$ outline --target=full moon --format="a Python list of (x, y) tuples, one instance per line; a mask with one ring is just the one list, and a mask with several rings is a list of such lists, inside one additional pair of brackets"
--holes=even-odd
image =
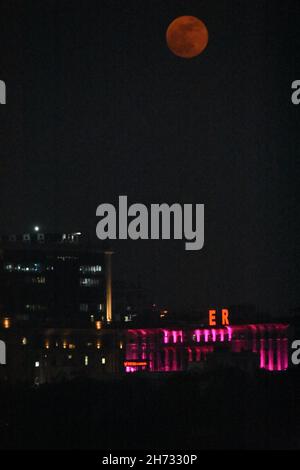
[(208, 43), (208, 31), (204, 22), (197, 18), (192, 16), (181, 16), (172, 21), (167, 30), (166, 36), (167, 44), (170, 50), (176, 55), (183, 58), (194, 58), (204, 51)]

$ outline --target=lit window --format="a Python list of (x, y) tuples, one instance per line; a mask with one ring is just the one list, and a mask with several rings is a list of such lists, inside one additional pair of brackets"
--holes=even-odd
[(99, 265), (90, 266), (86, 265), (82, 265), (84, 266), (80, 266), (79, 271), (84, 274), (96, 274), (101, 272), (102, 271), (102, 267)]
[(4, 265), (4, 270), (8, 271), (9, 272), (29, 272), (38, 273), (43, 271), (43, 267), (41, 263), (32, 263), (20, 264), (11, 263)]
[(22, 345), (27, 345), (27, 339), (28, 338), (24, 337), (22, 339)]
[(3, 322), (3, 326), (5, 329), (9, 329), (11, 325), (11, 323), (10, 318), (4, 318)]
[(32, 312), (41, 311), (45, 311), (47, 309), (46, 306), (38, 304), (28, 304), (25, 306), (26, 310), (28, 310)]
[(76, 348), (75, 344), (69, 344), (69, 349), (74, 350)]
[(102, 327), (102, 325), (101, 321), (96, 321), (95, 323), (97, 331), (98, 329), (99, 331)]
[(72, 359), (72, 355), (68, 355), (68, 359), (71, 360)]
[(39, 276), (32, 278), (32, 283), (35, 284), (45, 284), (46, 282), (46, 278), (43, 276)]
[(87, 356), (85, 356), (85, 366), (88, 366), (89, 361), (89, 357)]
[(10, 271), (13, 271), (13, 265), (12, 264), (8, 264), (4, 266), (4, 270), (12, 272)]
[(97, 349), (100, 349), (101, 347), (101, 342), (98, 340), (96, 344)]
[(101, 359), (101, 364), (104, 365), (106, 364), (106, 359), (107, 358), (103, 357)]
[(89, 305), (85, 303), (81, 303), (80, 306), (80, 311), (83, 312), (88, 312), (89, 306)]
[(40, 364), (39, 361), (36, 361), (35, 363), (35, 367), (38, 368), (39, 368)]
[(100, 285), (100, 281), (99, 279), (89, 278), (80, 278), (80, 286), (85, 287), (95, 287)]

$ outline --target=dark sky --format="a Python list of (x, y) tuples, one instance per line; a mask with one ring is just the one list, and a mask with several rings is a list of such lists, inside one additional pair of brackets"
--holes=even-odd
[[(7, 82), (7, 105), (0, 108), (0, 145), (1, 150), (0, 196), (1, 232), (25, 232), (38, 222), (45, 231), (83, 230), (95, 238), (96, 208), (102, 202), (117, 203), (118, 195), (127, 194), (131, 203), (205, 203), (205, 248), (199, 252), (186, 252), (182, 241), (125, 241), (115, 243), (114, 274), (120, 279), (139, 280), (150, 290), (152, 301), (180, 309), (251, 302), (266, 310), (280, 312), (300, 305), (299, 270), (299, 195), (300, 107), (291, 105), (291, 82), (300, 78), (300, 4), (298, 0), (205, 0), (103, 0), (91, 1), (8, 0), (0, 2), (0, 78)], [(210, 37), (208, 48), (197, 59), (185, 60), (174, 56), (166, 47), (165, 30), (174, 17), (187, 14), (199, 17), (207, 24)]]

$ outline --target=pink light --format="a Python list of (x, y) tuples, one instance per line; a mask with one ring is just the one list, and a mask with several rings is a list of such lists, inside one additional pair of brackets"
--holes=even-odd
[(153, 356), (153, 352), (150, 352), (149, 357), (150, 358), (149, 361), (149, 365), (150, 371), (154, 371), (154, 365)]
[(173, 342), (176, 343), (177, 343), (177, 332), (175, 331), (172, 332), (173, 338)]
[(164, 330), (164, 344), (168, 344), (168, 331), (166, 330)]
[(269, 346), (268, 357), (269, 355), (268, 363), (269, 361), (268, 369), (269, 371), (273, 371), (274, 369), (274, 355), (273, 344), (273, 340), (271, 339), (269, 339)]
[(165, 371), (169, 371), (170, 370), (169, 359), (169, 352), (168, 348), (165, 348)]
[[(230, 342), (229, 348), (238, 353), (244, 350), (259, 354), (259, 367), (271, 371), (282, 371), (287, 369), (289, 365), (288, 352), (288, 339), (282, 337), (287, 331), (288, 325), (282, 324), (260, 324), (258, 325), (249, 325), (229, 326), (221, 328), (204, 329), (198, 328), (193, 330), (159, 329), (129, 330), (125, 348), (125, 361), (132, 362), (147, 362), (147, 366), (129, 367), (124, 367), (125, 373), (133, 373), (143, 370), (168, 372), (182, 370), (184, 357), (184, 351), (178, 344), (187, 341), (186, 350), (188, 362), (205, 360), (206, 354), (213, 353), (215, 343)], [(162, 344), (169, 345), (165, 352)], [(200, 346), (201, 340), (207, 344)], [(242, 336), (249, 339), (238, 339)]]
[(260, 341), (260, 368), (264, 369), (265, 367), (266, 360), (265, 357), (265, 341), (266, 340), (262, 339)]
[(174, 348), (172, 348), (173, 356), (173, 365), (172, 369), (173, 371), (177, 371), (178, 369), (177, 364), (177, 360), (176, 349)]
[(146, 344), (142, 344), (142, 358), (143, 360), (147, 358), (146, 355)]
[(287, 370), (288, 368), (288, 342), (287, 338), (284, 338), (283, 341), (283, 366), (284, 370)]
[(231, 327), (227, 327), (228, 335), (228, 340), (231, 341), (232, 339), (232, 328)]
[(278, 371), (282, 371), (282, 367), (281, 354), (281, 339), (279, 338), (278, 337), (276, 342), (277, 344), (277, 369)]
[(192, 362), (192, 350), (189, 346), (189, 348), (187, 348), (188, 352), (188, 361), (191, 362)]

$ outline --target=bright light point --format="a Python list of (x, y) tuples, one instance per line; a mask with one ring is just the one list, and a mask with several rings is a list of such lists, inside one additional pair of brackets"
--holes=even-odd
[(35, 226), (34, 229), (35, 232), (38, 232), (40, 230), (39, 226)]

